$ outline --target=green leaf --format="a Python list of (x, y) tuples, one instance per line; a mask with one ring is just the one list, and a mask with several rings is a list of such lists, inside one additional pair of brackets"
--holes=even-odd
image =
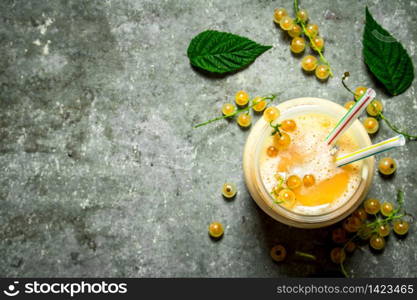
[(395, 95), (401, 94), (403, 92), (410, 86), (414, 78), (414, 68), (411, 59), (402, 45), (387, 31), (376, 22), (366, 6), (366, 21), (363, 39), (363, 48), (364, 60), (370, 70), (375, 76), (385, 87), (390, 94)]
[(244, 37), (225, 32), (221, 32), (212, 30), (208, 30), (199, 34), (193, 38), (188, 48), (187, 53), (188, 56), (192, 65), (210, 72), (219, 73), (224, 73), (234, 71), (245, 67), (250, 64), (260, 55), (272, 47), (261, 45)]

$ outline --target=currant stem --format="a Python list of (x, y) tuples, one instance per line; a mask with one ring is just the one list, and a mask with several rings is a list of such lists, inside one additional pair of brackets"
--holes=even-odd
[(349, 276), (344, 267), (344, 265), (342, 261), (340, 265), (341, 269), (341, 270), (343, 274), (346, 278), (349, 278)]
[[(351, 242), (355, 240), (359, 235), (357, 232), (356, 234), (349, 239), (344, 245), (342, 248), (342, 251), (345, 251), (345, 249), (349, 242)], [(344, 267), (344, 261), (341, 261), (340, 264), (341, 270), (343, 274), (346, 278), (349, 278), (349, 276)]]
[(296, 250), (295, 255), (306, 258), (313, 260), (316, 260), (317, 259), (316, 256), (311, 254), (299, 251), (297, 251)]
[[(417, 140), (417, 135), (412, 135), (402, 131), (396, 126), (387, 118), (385, 116), (381, 111), (378, 111), (377, 117), (378, 117), (385, 122), (390, 129), (395, 132), (402, 135), (411, 141)], [(349, 72), (345, 72), (344, 76), (342, 78), (342, 84), (346, 90), (347, 90), (352, 94), (355, 96), (360, 96), (356, 94), (347, 86), (347, 85), (345, 81), (349, 76)], [(354, 101), (357, 102), (356, 98), (354, 98)]]
[[(214, 122), (220, 120), (233, 117), (238, 114), (243, 112), (248, 111), (255, 106), (258, 102), (257, 103), (253, 103), (253, 104), (241, 109), (237, 110), (233, 113), (229, 115), (224, 115), (214, 118), (202, 123), (200, 123), (194, 126), (193, 128), (196, 128), (201, 127)], [(272, 94), (268, 96), (263, 97), (262, 96), (260, 101), (268, 100), (270, 103), (274, 101), (277, 96), (281, 94), (279, 93), (277, 94)]]
[(295, 22), (300, 24), (303, 30), (303, 33), (308, 37), (313, 49), (318, 53), (321, 61), (328, 66), (330, 76), (332, 77), (334, 76), (329, 63), (322, 53), (322, 52), (315, 44), (313, 38), (307, 31), (305, 27), (306, 23), (302, 20), (300, 20), (297, 16), (299, 10), (298, 1), (299, 0), (294, 0), (294, 7), (296, 18)]
[(234, 115), (229, 115), (225, 116), (221, 116), (207, 121), (196, 125), (195, 124), (194, 128), (197, 128), (211, 123), (219, 120), (227, 118), (232, 116)]
[(397, 133), (402, 135), (410, 140), (417, 140), (417, 135), (411, 135), (407, 133), (400, 130), (394, 125), (380, 112), (378, 112), (378, 116), (387, 124), (390, 129)]
[(280, 124), (273, 125), (272, 123), (274, 122), (272, 121), (271, 120), (270, 125), (274, 130), (271, 134), (272, 136), (276, 134), (277, 133), (281, 136), (282, 136), (281, 131), (280, 132), (279, 127), (282, 125)]
[[(350, 76), (349, 72), (345, 72), (342, 78), (342, 84), (345, 88), (347, 90), (354, 96), (356, 96), (356, 94), (349, 88), (345, 82), (346, 79)], [(356, 99), (355, 97), (355, 101), (356, 103)]]

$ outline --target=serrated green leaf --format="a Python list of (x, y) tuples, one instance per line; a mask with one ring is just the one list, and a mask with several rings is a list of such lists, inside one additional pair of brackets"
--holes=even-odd
[(188, 56), (192, 65), (210, 72), (219, 73), (224, 73), (238, 70), (245, 67), (250, 64), (260, 55), (272, 47), (261, 45), (247, 38), (236, 35), (230, 33), (211, 30), (207, 30), (199, 34), (193, 38), (188, 48), (187, 53)]
[(364, 60), (366, 64), (375, 77), (383, 84), (388, 92), (393, 95), (398, 95), (405, 91), (411, 84), (414, 78), (414, 68), (411, 59), (402, 45), (387, 31), (376, 22), (366, 6), (366, 21), (363, 39), (363, 48)]

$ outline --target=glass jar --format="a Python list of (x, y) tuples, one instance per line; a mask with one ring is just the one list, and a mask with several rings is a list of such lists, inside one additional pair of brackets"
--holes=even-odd
[[(253, 127), (249, 135), (245, 146), (243, 160), (243, 165), (246, 184), (252, 197), (262, 210), (276, 220), (291, 226), (302, 228), (317, 228), (327, 226), (335, 223), (343, 219), (352, 213), (361, 203), (366, 196), (371, 185), (374, 173), (375, 163), (374, 158), (370, 157), (363, 160), (360, 172), (360, 182), (356, 190), (348, 200), (338, 207), (332, 210), (318, 214), (304, 214), (295, 212), (275, 203), (273, 197), (266, 188), (260, 174), (260, 154), (263, 148), (265, 139), (271, 133), (272, 127), (261, 117)], [(316, 113), (328, 115), (338, 120), (346, 113), (346, 109), (337, 103), (325, 99), (305, 97), (289, 100), (281, 103), (276, 106), (280, 111), (281, 115), (278, 121), (291, 118), (298, 115), (309, 113)], [(351, 135), (356, 142), (359, 148), (365, 147), (371, 145), (371, 141), (368, 134), (360, 121), (356, 120), (346, 132)]]

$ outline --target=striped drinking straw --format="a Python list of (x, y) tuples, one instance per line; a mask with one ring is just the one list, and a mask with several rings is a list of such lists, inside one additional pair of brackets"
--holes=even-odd
[(394, 137), (378, 143), (373, 145), (368, 146), (348, 154), (340, 156), (336, 158), (336, 166), (340, 167), (359, 160), (364, 159), (370, 156), (387, 151), (400, 146), (404, 145), (406, 141), (404, 135), (399, 135)]
[(348, 129), (351, 124), (356, 120), (361, 113), (374, 98), (376, 94), (374, 90), (369, 87), (364, 94), (355, 104), (340, 120), (335, 127), (330, 133), (325, 140), (328, 145), (335, 143), (338, 137), (342, 135), (344, 131)]

